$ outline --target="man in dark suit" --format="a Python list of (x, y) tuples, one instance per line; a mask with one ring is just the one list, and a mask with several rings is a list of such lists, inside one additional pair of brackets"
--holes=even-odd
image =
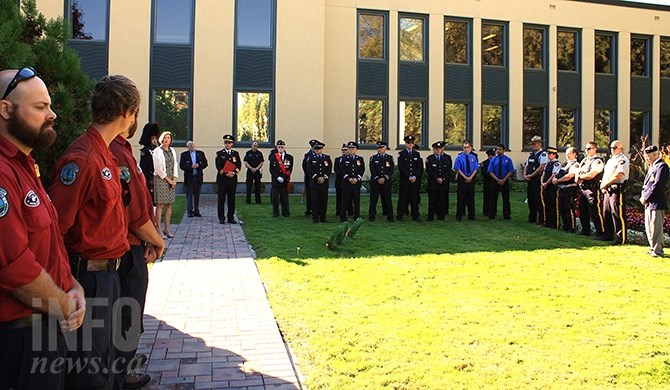
[(273, 209), (272, 216), (279, 217), (279, 205), (281, 202), (282, 214), (285, 218), (290, 216), (288, 194), (290, 190), (290, 179), (293, 167), (294, 160), (292, 155), (285, 152), (285, 141), (279, 140), (276, 144), (276, 151), (269, 156), (270, 171), (272, 180), (272, 191), (271, 200)]
[(411, 216), (414, 221), (420, 222), (419, 213), (419, 194), (421, 177), (423, 173), (424, 165), (419, 153), (414, 147), (415, 138), (413, 135), (409, 135), (404, 138), (406, 148), (398, 154), (399, 186), (399, 195), (397, 207), (397, 219), (401, 222), (409, 204), (411, 208)]
[(349, 152), (347, 156), (342, 158), (342, 165), (341, 169), (342, 173), (342, 203), (340, 206), (340, 221), (346, 221), (347, 217), (347, 207), (353, 204), (353, 217), (354, 221), (360, 217), (360, 197), (362, 178), (365, 171), (365, 163), (363, 157), (357, 155), (358, 144), (352, 141), (347, 144)]
[(395, 164), (392, 156), (386, 153), (388, 145), (385, 141), (377, 141), (377, 153), (370, 158), (370, 172), (371, 176), (370, 185), (371, 189), (370, 196), (369, 220), (374, 221), (376, 217), (376, 206), (380, 195), (382, 199), (382, 212), (386, 215), (389, 222), (394, 221), (391, 197), (392, 189), (392, 182), (393, 172)]
[(196, 150), (194, 142), (189, 140), (186, 145), (188, 150), (182, 153), (180, 157), (180, 167), (184, 172), (184, 184), (187, 197), (187, 217), (201, 217), (199, 209), (199, 201), (201, 188), (203, 180), (203, 170), (207, 167), (208, 163), (203, 151)]
[(444, 153), (445, 141), (439, 141), (432, 144), (433, 153), (426, 158), (426, 171), (428, 175), (428, 196), (429, 204), (427, 221), (433, 221), (435, 216), (440, 220), (444, 220), (447, 211), (447, 207), (450, 177), (452, 168), (452, 161), (450, 156)]
[(311, 193), (310, 189), (311, 181), (310, 177), (307, 174), (307, 161), (315, 155), (314, 148), (317, 141), (318, 140), (312, 139), (309, 142), (310, 149), (305, 153), (302, 162), (302, 166), (304, 174), (304, 200), (306, 208), (305, 215), (307, 217), (312, 215), (311, 197)]
[(326, 216), (328, 197), (328, 189), (329, 183), (328, 179), (332, 172), (332, 163), (330, 156), (323, 154), (324, 143), (314, 140), (314, 154), (306, 160), (306, 175), (311, 181), (309, 185), (312, 216), (313, 223), (326, 222)]
[(645, 159), (649, 166), (645, 178), (642, 191), (640, 198), (640, 202), (645, 206), (645, 228), (650, 247), (648, 253), (653, 257), (664, 257), (663, 246), (664, 242), (663, 225), (664, 212), (667, 208), (667, 202), (665, 194), (665, 190), (670, 172), (668, 166), (661, 157), (659, 150), (654, 144), (644, 149)]
[(227, 200), (227, 215), (228, 223), (233, 224), (237, 223), (234, 218), (235, 210), (235, 197), (238, 180), (238, 175), (241, 169), (241, 159), (239, 153), (232, 149), (234, 142), (232, 135), (227, 134), (223, 136), (225, 148), (217, 152), (216, 160), (215, 160), (217, 171), (218, 201), (218, 216), (220, 224), (224, 224), (227, 216), (223, 209)]
[[(341, 211), (342, 203), (343, 182), (343, 178), (344, 174), (342, 170), (345, 159), (349, 154), (349, 149), (346, 143), (342, 143), (341, 156), (335, 157), (334, 163), (333, 170), (336, 176), (335, 179), (336, 207), (336, 216), (340, 217)], [(353, 203), (347, 204), (347, 212), (349, 215), (353, 215)]]

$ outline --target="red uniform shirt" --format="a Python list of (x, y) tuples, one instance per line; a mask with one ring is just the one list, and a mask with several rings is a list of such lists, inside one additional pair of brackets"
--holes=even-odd
[[(128, 225), (128, 238), (133, 246), (140, 240), (133, 233), (134, 231), (148, 222), (154, 220), (153, 206), (151, 196), (146, 185), (146, 180), (133, 154), (132, 147), (124, 136), (118, 135), (109, 146), (112, 153), (117, 159), (121, 173), (122, 187), (124, 192), (128, 191), (130, 195), (130, 202), (125, 208), (125, 214)], [(124, 181), (127, 185), (123, 186)]]
[(78, 254), (85, 260), (110, 259), (119, 257), (129, 250), (120, 179), (120, 172), (117, 162), (98, 131), (91, 126), (69, 146), (54, 168), (49, 193), (59, 215), (59, 224), (68, 252)]
[(0, 242), (0, 322), (5, 322), (29, 316), (33, 310), (14, 299), (10, 292), (35, 280), (43, 268), (51, 276), (56, 285), (65, 291), (72, 289), (72, 278), (67, 255), (58, 224), (58, 217), (56, 211), (36, 174), (35, 163), (31, 156), (27, 156), (3, 136), (0, 136), (0, 228), (3, 238)]

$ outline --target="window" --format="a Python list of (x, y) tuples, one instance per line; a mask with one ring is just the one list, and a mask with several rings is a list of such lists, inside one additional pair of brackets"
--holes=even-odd
[(424, 140), (422, 140), (423, 120), (424, 116), (423, 113), (424, 105), (422, 101), (417, 101), (401, 100), (399, 103), (399, 110), (400, 128), (402, 132), (400, 135), (399, 139), (404, 139), (405, 136), (412, 135), (415, 137), (415, 144), (425, 144)]
[(495, 146), (501, 143), (504, 143), (502, 138), (504, 126), (504, 106), (500, 105), (482, 105), (482, 121), (481, 140), (482, 148), (487, 147)]
[(107, 40), (107, 25), (108, 1), (104, 0), (72, 0), (70, 3), (70, 21), (72, 28), (71, 39), (90, 40)]
[(175, 0), (155, 0), (155, 43), (180, 44), (186, 45), (191, 44), (192, 20), (193, 20), (192, 13), (193, 4), (191, 1)]
[(505, 40), (504, 34), (505, 32), (504, 25), (499, 24), (483, 23), (482, 26), (482, 61), (483, 65), (496, 66), (505, 66), (505, 54), (504, 50)]
[(273, 0), (245, 0), (236, 2), (236, 22), (237, 46), (256, 47), (263, 47), (267, 48), (272, 47), (274, 26), (273, 5)]
[(451, 103), (447, 102), (445, 105), (445, 119), (444, 140), (448, 146), (461, 146), (463, 141), (468, 138), (467, 135), (469, 111), (467, 103)]
[(614, 134), (614, 110), (595, 110), (594, 137), (594, 139), (597, 144), (599, 149), (608, 149), (610, 141)]
[(660, 145), (670, 145), (670, 114), (660, 114), (659, 137), (659, 141)]
[(649, 76), (649, 38), (631, 38), (631, 76)]
[(400, 17), (400, 60), (405, 61), (424, 62), (423, 45), (424, 41), (423, 36), (423, 18)]
[(385, 59), (385, 15), (360, 13), (359, 15), (358, 40), (359, 58), (364, 59)]
[(640, 148), (644, 144), (650, 144), (650, 142), (643, 142), (649, 134), (649, 129), (648, 125), (649, 117), (649, 113), (641, 111), (630, 111), (630, 137), (629, 141), (630, 149), (634, 151), (634, 147)]
[(670, 40), (665, 39), (660, 41), (660, 76), (664, 78), (670, 78)]
[(595, 73), (611, 74), (615, 73), (614, 65), (615, 51), (615, 38), (613, 34), (596, 33), (595, 38)]
[(173, 132), (173, 140), (185, 141), (192, 138), (190, 126), (190, 100), (189, 91), (176, 89), (159, 89), (154, 91), (154, 105), (155, 121), (160, 123), (161, 129)]
[(524, 106), (523, 129), (523, 145), (529, 145), (531, 138), (537, 135), (545, 139), (545, 111), (544, 107)]
[(445, 23), (445, 62), (450, 63), (465, 64), (469, 63), (469, 47), (468, 43), (469, 39), (468, 35), (469, 31), (469, 27), (468, 22), (464, 21), (446, 20)]
[(578, 71), (577, 62), (577, 47), (578, 37), (577, 32), (571, 31), (557, 31), (557, 66), (558, 70), (569, 71)]
[(249, 142), (256, 140), (262, 143), (270, 142), (270, 125), (271, 121), (270, 112), (270, 107), (271, 94), (268, 92), (237, 92), (237, 123), (236, 140)]
[(577, 133), (578, 113), (578, 109), (560, 108), (557, 109), (557, 141), (556, 146), (559, 148), (565, 148), (577, 145)]
[(524, 27), (524, 68), (529, 69), (544, 69), (544, 38), (545, 36), (544, 29)]
[(373, 144), (383, 139), (384, 117), (384, 101), (380, 99), (359, 99), (358, 104), (357, 139), (359, 144)]

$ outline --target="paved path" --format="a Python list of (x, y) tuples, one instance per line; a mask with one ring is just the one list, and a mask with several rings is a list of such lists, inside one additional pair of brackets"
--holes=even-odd
[(253, 259), (254, 254), (246, 241), (240, 225), (220, 225), (216, 216), (216, 195), (202, 195), (201, 204), (202, 218), (184, 218), (182, 224), (173, 231), (175, 238), (171, 240), (164, 261), (152, 265), (145, 315), (145, 329), (138, 352), (145, 353), (150, 357), (146, 370), (152, 377), (152, 381), (143, 389), (209, 389), (213, 388), (254, 389), (300, 389), (299, 373), (293, 364), (275, 321)]

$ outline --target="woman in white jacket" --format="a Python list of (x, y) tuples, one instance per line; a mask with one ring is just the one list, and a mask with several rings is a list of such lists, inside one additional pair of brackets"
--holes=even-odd
[(159, 232), (161, 221), (163, 208), (165, 205), (165, 220), (163, 232), (165, 238), (173, 238), (170, 228), (170, 222), (172, 210), (172, 205), (175, 200), (175, 190), (178, 174), (178, 166), (176, 152), (171, 146), (173, 139), (172, 134), (168, 131), (163, 131), (158, 138), (160, 146), (152, 151), (154, 167), (154, 194), (156, 205), (156, 226)]

